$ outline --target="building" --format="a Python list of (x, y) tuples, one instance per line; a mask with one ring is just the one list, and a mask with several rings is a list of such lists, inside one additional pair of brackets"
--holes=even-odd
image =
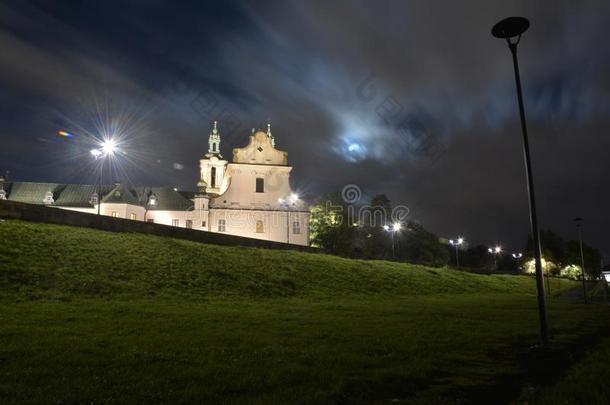
[(99, 212), (103, 215), (213, 232), (224, 232), (233, 235), (309, 246), (309, 212), (290, 186), (289, 179), (292, 168), (288, 163), (287, 152), (276, 149), (270, 124), (265, 131), (253, 131), (246, 146), (234, 149), (232, 163), (225, 160), (220, 152), (221, 134), (215, 121), (208, 140), (208, 152), (200, 159), (200, 176), (196, 192), (183, 192), (170, 187), (134, 187), (123, 184), (97, 186), (93, 185), (19, 182), (7, 182), (0, 179), (0, 199), (5, 199), (89, 213)]

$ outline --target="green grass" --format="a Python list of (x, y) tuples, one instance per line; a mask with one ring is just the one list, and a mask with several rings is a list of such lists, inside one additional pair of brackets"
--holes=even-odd
[[(534, 283), (530, 277), (483, 275), (388, 262), (351, 260), (320, 254), (208, 245), (147, 235), (111, 233), (87, 229), (2, 220), (0, 232), (0, 402), (119, 403), (132, 402), (285, 403), (384, 402), (396, 399), (417, 403), (466, 401), (492, 397), (500, 401), (518, 396), (529, 349), (537, 340), (537, 318)], [(556, 347), (569, 351), (583, 337), (596, 334), (609, 319), (607, 312), (554, 298), (548, 310)], [(573, 286), (570, 282), (553, 280), (554, 292)]]
[(586, 404), (606, 404), (610, 403), (610, 338), (606, 337), (600, 344), (589, 352), (583, 361), (578, 363), (568, 370), (565, 376), (560, 379), (558, 383), (551, 387), (545, 387), (532, 402), (535, 404), (573, 404), (577, 403)]

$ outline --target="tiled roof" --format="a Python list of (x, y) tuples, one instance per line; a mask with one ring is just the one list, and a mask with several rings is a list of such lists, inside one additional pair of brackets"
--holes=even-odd
[[(97, 191), (98, 186), (92, 185), (45, 183), (13, 182), (4, 184), (4, 189), (7, 193), (7, 199), (22, 202), (42, 205), (47, 192), (53, 192), (54, 206), (92, 207), (91, 198)], [(187, 211), (193, 208), (192, 200), (194, 193), (182, 191), (176, 191), (170, 187), (130, 187), (119, 184), (115, 185), (101, 185), (102, 203), (125, 203), (134, 205), (145, 206), (151, 194), (156, 196), (156, 204), (147, 208), (151, 210)]]
[(136, 187), (137, 193), (140, 203), (140, 205), (145, 206), (151, 195), (154, 194), (156, 203), (155, 205), (149, 205), (148, 210), (160, 210), (183, 211), (192, 209), (194, 205), (192, 200), (190, 198), (194, 198), (194, 192), (191, 197), (188, 196), (192, 193), (177, 191), (170, 187)]

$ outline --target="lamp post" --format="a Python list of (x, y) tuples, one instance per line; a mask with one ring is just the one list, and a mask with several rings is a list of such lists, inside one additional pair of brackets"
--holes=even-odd
[(395, 222), (390, 226), (388, 225), (384, 225), (383, 228), (386, 231), (391, 233), (392, 253), (392, 257), (395, 258), (395, 246), (394, 248), (395, 242), (395, 233), (401, 230), (402, 226), (399, 222)]
[(500, 246), (496, 246), (493, 248), (488, 248), (488, 252), (491, 254), (493, 254), (494, 262), (494, 270), (497, 266), (497, 260), (496, 258), (498, 254), (502, 252), (502, 248)]
[(582, 238), (582, 226), (583, 218), (578, 217), (574, 219), (574, 221), (578, 230), (579, 244), (581, 260), (582, 283), (583, 293), (583, 299), (585, 304), (587, 304), (586, 288), (585, 277), (585, 269), (583, 249)]
[(459, 251), (459, 246), (462, 245), (464, 241), (462, 237), (457, 238), (459, 239), (453, 240), (454, 239), (449, 240), (449, 243), (455, 247), (456, 263), (456, 267), (459, 267), (459, 256), (458, 249)]
[(105, 140), (100, 144), (100, 148), (92, 149), (90, 152), (95, 160), (101, 159), (100, 169), (100, 173), (98, 181), (97, 194), (97, 215), (101, 215), (101, 196), (102, 178), (104, 165), (106, 157), (113, 156), (116, 149), (116, 145), (115, 141), (111, 138)]
[(516, 260), (517, 264), (517, 269), (520, 270), (520, 266), (521, 260), (523, 256), (524, 255), (520, 252), (516, 253), (512, 253), (512, 257)]
[[(517, 47), (520, 41), (522, 35), (529, 27), (529, 22), (526, 18), (520, 17), (509, 17), (495, 24), (492, 30), (492, 35), (497, 38), (505, 39), (512, 55), (521, 125), (523, 140), (524, 161), (528, 187), (529, 205), (531, 230), (534, 247), (538, 309), (539, 310), (540, 332), (541, 341), (543, 346), (547, 347), (549, 343), (547, 314), (544, 293), (544, 282), (542, 269), (541, 252), (537, 215), (535, 201), (534, 184), (532, 171), (528, 138), (526, 122), (517, 55)], [(516, 37), (515, 41), (511, 40)]]

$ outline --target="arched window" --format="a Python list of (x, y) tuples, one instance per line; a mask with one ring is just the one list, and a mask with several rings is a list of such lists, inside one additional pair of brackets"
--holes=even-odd
[(215, 188), (216, 186), (216, 169), (217, 168), (213, 167), (211, 169), (211, 178), (210, 180), (211, 188)]
[(264, 228), (263, 221), (261, 220), (257, 220), (256, 223), (256, 233), (264, 233)]

